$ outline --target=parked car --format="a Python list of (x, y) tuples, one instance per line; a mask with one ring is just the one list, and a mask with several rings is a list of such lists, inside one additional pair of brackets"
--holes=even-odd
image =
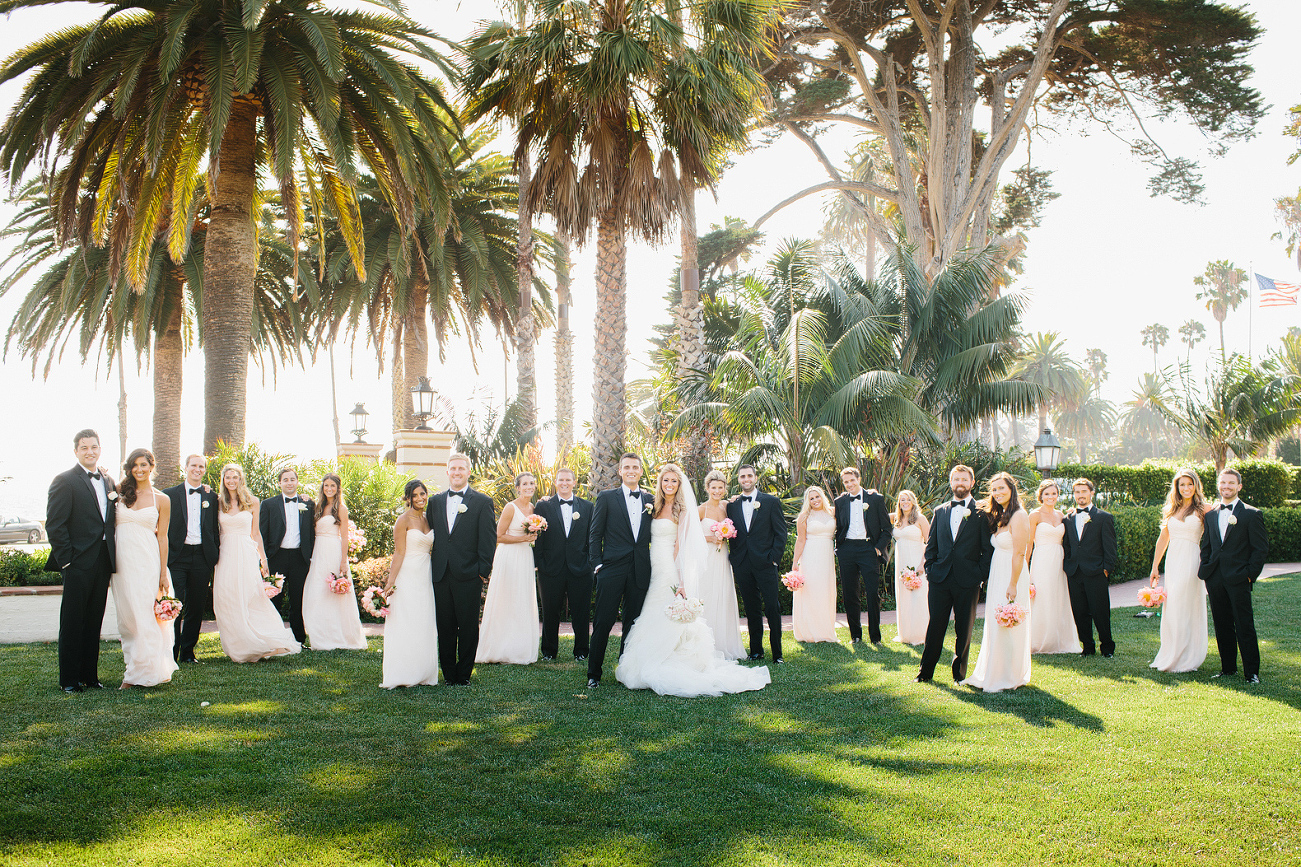
[(5, 517), (0, 525), (0, 542), (20, 542), (37, 543), (42, 541), (45, 535), (42, 527), (39, 522), (18, 517)]

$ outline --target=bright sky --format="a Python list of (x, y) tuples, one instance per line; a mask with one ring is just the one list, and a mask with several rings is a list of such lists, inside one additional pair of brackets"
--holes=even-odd
[[(1047, 208), (1042, 227), (1031, 232), (1024, 276), (1018, 284), (1034, 296), (1025, 323), (1029, 331), (1058, 330), (1078, 357), (1094, 346), (1108, 353), (1111, 374), (1103, 396), (1123, 402), (1153, 361), (1138, 332), (1155, 321), (1168, 326), (1172, 340), (1161, 352), (1162, 367), (1184, 357), (1176, 328), (1191, 317), (1204, 322), (1209, 337), (1192, 355), (1199, 370), (1218, 343), (1215, 321), (1196, 298), (1192, 280), (1210, 260), (1225, 259), (1277, 279), (1297, 281), (1297, 269), (1274, 234), (1273, 199), (1301, 186), (1301, 165), (1285, 165), (1293, 146), (1281, 134), (1289, 106), (1300, 102), (1294, 35), (1301, 30), (1301, 5), (1277, 0), (1247, 2), (1266, 31), (1254, 55), (1255, 84), (1271, 107), (1254, 140), (1234, 146), (1221, 160), (1204, 162), (1207, 205), (1201, 208), (1148, 197), (1146, 168), (1130, 157), (1126, 146), (1103, 132), (1088, 137), (1077, 127), (1031, 142), (1034, 164), (1051, 169), (1059, 199)], [(94, 362), (84, 367), (71, 350), (47, 380), (32, 379), (30, 366), (11, 352), (0, 369), (7, 424), (0, 425), (0, 476), (13, 478), (0, 486), (0, 513), (42, 516), (49, 477), (74, 463), (69, 437), (82, 426), (98, 428), (104, 443), (104, 465), (117, 467), (117, 375)], [(251, 371), (247, 438), (273, 451), (313, 458), (334, 454), (329, 370), (323, 356), (310, 370)], [(805, 147), (786, 136), (772, 146), (739, 156), (719, 187), (716, 201), (703, 194), (697, 206), (700, 231), (730, 215), (753, 220), (790, 194), (826, 178)], [(628, 269), (629, 379), (644, 376), (652, 327), (671, 318), (662, 300), (677, 252), (671, 243), (659, 249), (630, 244)], [(389, 386), (370, 345), (336, 346), (339, 411), (344, 435), (352, 423), (346, 412), (359, 400), (371, 411), (369, 442), (391, 441)], [(515, 372), (498, 347), (485, 346), (476, 375), (464, 346), (449, 344), (444, 365), (431, 358), (431, 381), (449, 397), (462, 402), (478, 387), (500, 400), (507, 380), (513, 393)], [(590, 416), (594, 254), (589, 247), (579, 253), (573, 275), (578, 431)], [(1247, 350), (1249, 321), (1256, 353), (1277, 342), (1289, 325), (1301, 324), (1299, 308), (1257, 310), (1250, 318), (1245, 305), (1225, 322), (1229, 350)], [(6, 55), (46, 33), (55, 17), (60, 27), (90, 17), (93, 6), (71, 3), (8, 16), (0, 33), (0, 53)], [(488, 3), (418, 0), (409, 5), (414, 16), (450, 38), (462, 37), (495, 6)], [(186, 362), (181, 453), (200, 448), (203, 428), (203, 357), (196, 351)], [(151, 371), (128, 369), (128, 449), (149, 443), (153, 410)], [(821, 223), (821, 198), (810, 197), (767, 222), (770, 244), (788, 237), (814, 237)], [(1149, 128), (1170, 153), (1203, 159), (1204, 144), (1195, 130), (1148, 121)], [(553, 334), (543, 332), (537, 354), (541, 417), (554, 413)], [(0, 298), (0, 323), (8, 326), (20, 297)], [(6, 113), (20, 90), (12, 85), (0, 88), (0, 105)], [(12, 211), (0, 204), (0, 220), (7, 222)]]

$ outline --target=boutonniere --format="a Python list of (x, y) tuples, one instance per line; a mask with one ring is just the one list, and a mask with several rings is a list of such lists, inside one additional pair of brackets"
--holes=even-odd
[(296, 503), (297, 511), (302, 512), (307, 510), (307, 505), (304, 503), (298, 502), (300, 503)]
[(960, 516), (960, 520), (964, 521), (968, 518), (970, 514), (970, 510), (964, 506), (960, 506), (957, 510)]
[(118, 499), (118, 493), (115, 491), (109, 491), (107, 494), (108, 501), (114, 501)]
[(870, 507), (870, 504), (865, 501), (861, 504), (862, 511), (868, 511)]
[(761, 506), (761, 502), (756, 498), (753, 505), (753, 510), (758, 510)]
[(654, 508), (654, 504), (650, 502), (644, 503), (644, 509), (647, 514), (651, 514)]
[(571, 520), (577, 520), (581, 518), (581, 514), (574, 510), (571, 514)]
[(1237, 521), (1236, 516), (1230, 513), (1228, 521), (1229, 526), (1236, 525)]
[(208, 501), (205, 500), (201, 502), (201, 508), (205, 509), (209, 508), (210, 504)]
[(466, 505), (462, 503), (462, 504), (458, 505), (457, 510), (457, 514), (462, 514), (467, 513), (468, 509)]
[(1090, 514), (1086, 513), (1085, 512), (1084, 517), (1083, 524), (1086, 525), (1091, 522), (1092, 519)]

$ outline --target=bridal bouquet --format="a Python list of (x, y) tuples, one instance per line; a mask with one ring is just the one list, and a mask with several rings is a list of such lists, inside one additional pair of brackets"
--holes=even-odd
[(921, 588), (923, 581), (916, 567), (906, 567), (901, 570), (900, 575), (903, 586), (910, 591), (914, 591)]
[(345, 575), (337, 575), (331, 572), (326, 579), (331, 591), (338, 595), (343, 595), (351, 592), (352, 586), (350, 578)]
[(154, 612), (156, 619), (162, 622), (169, 622), (174, 620), (181, 614), (183, 603), (177, 598), (168, 596), (164, 596), (156, 600), (154, 606)]
[(805, 582), (804, 577), (801, 572), (794, 570), (783, 576), (781, 580), (784, 586), (793, 592), (799, 590), (803, 587)]
[(697, 598), (687, 598), (677, 595), (677, 587), (673, 587), (674, 595), (672, 600), (665, 608), (665, 614), (671, 620), (684, 624), (694, 622), (704, 609), (702, 601)]
[[(546, 519), (540, 515), (534, 514), (526, 520), (524, 525), (526, 532), (534, 534), (544, 531), (548, 528), (548, 523)], [(534, 547), (534, 542), (530, 541), (530, 547)]]
[(1015, 603), (1006, 603), (995, 608), (995, 619), (1002, 626), (1010, 628), (1019, 624), (1024, 620), (1028, 613), (1025, 608)]
[(362, 608), (373, 616), (386, 619), (390, 610), (387, 600), (382, 592), (382, 588), (378, 586), (371, 586), (364, 591), (361, 601)]
[(1138, 600), (1143, 607), (1148, 608), (1156, 608), (1161, 606), (1166, 600), (1166, 590), (1162, 587), (1143, 587), (1138, 592)]
[(263, 588), (266, 596), (269, 598), (276, 596), (282, 591), (285, 578), (283, 574), (277, 573), (263, 579)]

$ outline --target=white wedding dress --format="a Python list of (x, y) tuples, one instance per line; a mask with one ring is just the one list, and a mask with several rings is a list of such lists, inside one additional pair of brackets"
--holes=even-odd
[(1200, 539), (1203, 529), (1203, 518), (1195, 513), (1184, 518), (1172, 517), (1167, 520), (1169, 543), (1165, 560), (1164, 580), (1167, 597), (1161, 611), (1160, 648), (1150, 667), (1167, 672), (1187, 672), (1199, 669), (1208, 654), (1207, 595), (1205, 584), (1198, 576), (1200, 561)]
[[(920, 528), (917, 524), (911, 523), (893, 529), (893, 538), (896, 544), (894, 574), (894, 588), (896, 603), (896, 617), (897, 631), (895, 641), (913, 645), (924, 644), (929, 622), (929, 606), (928, 601), (929, 585), (924, 572), (924, 559), (925, 547)], [(921, 579), (921, 586), (914, 590), (909, 589), (903, 584), (902, 572), (904, 568), (914, 568)]]
[[(1031, 673), (1030, 633), (1031, 629), (1031, 613), (1014, 627), (1000, 626), (995, 616), (995, 608), (1007, 603), (1006, 592), (1011, 582), (1013, 545), (1010, 530), (995, 534), (993, 541), (994, 547), (986, 593), (986, 611), (980, 648), (973, 673), (961, 685), (971, 686), (991, 693), (1018, 688), (1030, 682)], [(1030, 609), (1028, 587), (1030, 583), (1024, 569), (1018, 580), (1015, 602), (1029, 613)]]
[[(707, 547), (690, 483), (684, 479), (682, 486), (684, 504), (681, 527), (670, 519), (653, 519), (651, 526), (651, 581), (640, 615), (632, 626), (615, 677), (630, 689), (651, 689), (659, 694), (692, 697), (759, 690), (772, 681), (767, 666), (745, 668), (716, 650), (713, 632), (703, 616), (690, 623), (675, 622), (664, 611), (674, 597), (673, 586), (682, 586), (689, 591), (700, 586), (700, 572), (706, 567)], [(679, 553), (675, 561), (675, 542)]]
[(222, 649), (232, 661), (239, 663), (253, 662), (272, 657), (299, 653), (301, 647), (281, 619), (273, 603), (265, 594), (256, 544), (251, 536), (253, 518), (251, 511), (241, 511), (235, 514), (219, 513), (218, 520), (221, 533), (220, 555), (214, 570), (213, 587), (213, 607)]
[[(123, 683), (138, 686), (153, 686), (168, 682), (178, 667), (173, 657), (174, 628), (172, 623), (158, 621), (154, 613), (154, 604), (158, 596), (161, 567), (159, 543), (156, 531), (159, 514), (156, 505), (136, 510), (124, 506), (117, 509), (116, 529), (117, 571), (111, 578), (125, 667)], [(168, 595), (173, 595), (169, 577)]]
[(1036, 589), (1036, 595), (1031, 604), (1031, 654), (1079, 654), (1082, 650), (1071, 609), (1067, 580), (1063, 567), (1064, 552), (1062, 542), (1065, 530), (1065, 521), (1055, 527), (1045, 520), (1040, 520), (1035, 529), (1035, 541), (1029, 569), (1029, 579)]
[(337, 594), (330, 589), (330, 577), (336, 573), (342, 559), (341, 538), (338, 524), (332, 515), (326, 514), (316, 521), (316, 534), (311, 561), (303, 592), (303, 620), (312, 650), (352, 649), (365, 650), (369, 646), (361, 624), (356, 594), (352, 590), (344, 594)]
[(386, 689), (423, 685), (437, 685), (439, 666), (435, 603), (433, 589), (430, 556), (433, 544), (433, 531), (424, 532), (408, 527), (404, 559), (396, 576), (388, 604), (390, 612), (385, 622), (381, 687)]

